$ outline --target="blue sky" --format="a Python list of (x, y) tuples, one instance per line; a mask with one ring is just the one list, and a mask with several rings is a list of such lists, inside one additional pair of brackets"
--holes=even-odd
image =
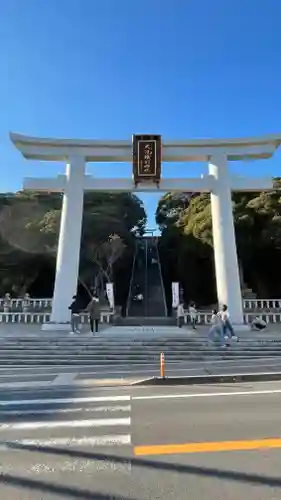
[[(1, 2), (0, 59), (1, 67), (0, 90), (0, 153), (2, 172), (0, 183), (0, 191), (12, 191), (20, 188), (24, 176), (51, 176), (63, 171), (63, 165), (27, 161), (22, 158), (9, 141), (8, 134), (10, 130), (30, 135), (50, 137), (128, 139), (134, 133), (161, 133), (164, 139), (215, 137), (239, 137), (281, 132), (281, 31), (280, 27), (281, 0), (141, 0), (9, 0)], [(233, 165), (234, 170), (247, 175), (281, 175), (280, 152), (272, 160)], [(205, 165), (164, 165), (164, 176), (193, 176), (204, 171)], [(131, 165), (110, 165), (100, 168), (91, 164), (88, 172), (109, 177), (130, 175)], [(154, 217), (157, 195), (143, 195), (149, 215), (149, 226), (155, 226)]]

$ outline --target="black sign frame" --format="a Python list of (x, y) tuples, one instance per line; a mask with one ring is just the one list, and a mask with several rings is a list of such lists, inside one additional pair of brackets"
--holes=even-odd
[[(154, 182), (159, 183), (161, 178), (161, 160), (162, 144), (161, 135), (142, 135), (133, 135), (133, 170), (134, 180), (136, 184), (143, 182), (153, 181)], [(145, 167), (146, 165), (150, 167), (150, 170), (146, 172)], [(150, 162), (147, 161), (150, 156)]]

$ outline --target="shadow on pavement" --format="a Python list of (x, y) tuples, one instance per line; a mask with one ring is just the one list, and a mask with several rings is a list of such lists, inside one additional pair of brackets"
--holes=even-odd
[[(47, 422), (62, 419), (71, 420), (76, 413), (74, 405), (72, 410), (65, 413), (60, 413), (65, 409), (69, 409), (69, 403), (61, 401), (62, 399), (71, 400), (78, 397), (86, 397), (90, 395), (92, 396), (91, 388), (82, 390), (82, 395), (80, 389), (72, 385), (67, 385), (63, 386), (51, 386), (44, 388), (22, 389), (9, 390), (9, 389), (0, 390), (0, 399), (9, 402), (12, 407), (14, 406), (14, 414), (11, 413), (10, 408), (6, 411), (5, 407), (1, 408), (0, 415), (0, 423), (5, 422), (9, 419), (9, 424), (18, 421), (19, 417), (19, 412), (22, 410), (30, 410), (30, 414), (28, 414), (28, 421), (42, 421)], [(20, 409), (18, 407), (17, 400), (26, 400), (24, 406), (21, 401)], [(33, 404), (30, 409), (30, 403), (34, 402), (34, 400), (39, 400), (37, 404)], [(45, 404), (40, 400), (45, 400)]]
[(40, 490), (41, 492), (55, 494), (62, 496), (67, 496), (71, 498), (83, 500), (135, 500), (131, 497), (129, 498), (118, 496), (112, 496), (112, 494), (105, 494), (93, 491), (70, 487), (57, 485), (58, 484), (52, 484), (44, 481), (19, 477), (14, 475), (6, 474), (0, 474), (0, 483), (4, 483), (6, 486), (26, 488), (30, 490)]
[[(154, 470), (175, 472), (185, 474), (195, 475), (223, 479), (245, 483), (281, 488), (281, 478), (252, 474), (241, 472), (221, 470), (216, 468), (203, 467), (151, 460), (144, 459), (133, 457), (121, 457), (111, 454), (85, 452), (85, 451), (62, 449), (50, 447), (42, 447), (22, 445), (20, 444), (8, 443), (7, 446), (12, 449), (18, 449), (43, 453), (60, 455), (61, 456), (69, 456), (77, 458), (81, 458), (90, 460), (111, 461), (117, 464), (122, 463), (126, 460), (130, 462), (132, 466), (149, 468)], [(95, 497), (80, 497), (83, 498), (99, 498), (102, 499), (107, 497)], [(3, 476), (0, 476), (0, 481), (3, 481)], [(7, 478), (12, 477), (8, 475)], [(116, 500), (119, 500), (117, 496)]]

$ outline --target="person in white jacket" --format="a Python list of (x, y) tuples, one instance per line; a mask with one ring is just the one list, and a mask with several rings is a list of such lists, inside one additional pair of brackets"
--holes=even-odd
[(189, 315), (191, 323), (193, 329), (196, 329), (197, 315), (197, 311), (195, 307), (195, 303), (191, 302), (189, 306)]
[(180, 329), (182, 327), (184, 320), (185, 311), (184, 310), (184, 306), (183, 302), (181, 302), (178, 304), (177, 311), (177, 325)]
[(219, 313), (222, 321), (223, 327), (224, 336), (226, 340), (232, 339), (237, 341), (239, 340), (237, 336), (235, 334), (232, 326), (228, 309), (228, 305), (223, 305)]

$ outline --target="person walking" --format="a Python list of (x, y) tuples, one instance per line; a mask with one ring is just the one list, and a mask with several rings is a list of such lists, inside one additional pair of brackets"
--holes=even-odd
[(80, 314), (81, 308), (79, 302), (79, 301), (76, 295), (72, 296), (73, 301), (69, 307), (71, 311), (71, 334), (80, 333), (79, 329), (80, 321)]
[(85, 311), (89, 313), (90, 323), (90, 330), (92, 334), (97, 333), (98, 333), (99, 327), (101, 309), (100, 304), (100, 300), (96, 292), (94, 292), (93, 296), (86, 309), (87, 310)]
[(230, 317), (227, 305), (223, 305), (221, 309), (220, 314), (219, 312), (222, 321), (224, 338), (227, 340), (227, 339), (238, 340), (238, 338), (235, 334), (230, 320)]
[(181, 328), (184, 322), (184, 314), (185, 316), (184, 308), (184, 304), (181, 300), (181, 302), (179, 302), (177, 309), (177, 325), (180, 329)]
[(195, 303), (193, 302), (191, 302), (189, 306), (189, 314), (192, 327), (195, 331), (196, 328), (197, 316), (197, 311), (195, 307)]
[(219, 338), (220, 346), (225, 347), (224, 334), (223, 330), (223, 326), (221, 318), (216, 309), (215, 308), (212, 312), (211, 321), (211, 327), (208, 333), (208, 341), (213, 343), (215, 342), (217, 335)]

